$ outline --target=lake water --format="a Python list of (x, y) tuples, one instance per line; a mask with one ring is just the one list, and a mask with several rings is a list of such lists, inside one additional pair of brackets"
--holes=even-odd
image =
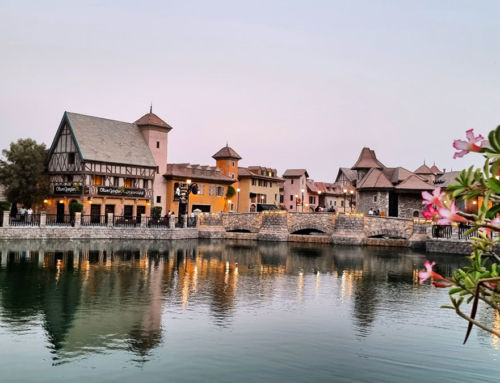
[[(0, 243), (0, 382), (383, 382), (498, 382), (500, 371), (499, 340), (475, 328), (466, 346), (462, 344), (467, 323), (452, 312), (438, 307), (449, 302), (446, 290), (416, 283), (416, 274), (427, 257), (437, 261), (441, 273), (448, 274), (467, 261), (463, 256), (429, 255), (411, 250), (338, 247), (301, 244), (216, 241), (194, 241), (85, 241), (17, 241)], [(500, 329), (500, 316), (482, 310), (481, 319)]]

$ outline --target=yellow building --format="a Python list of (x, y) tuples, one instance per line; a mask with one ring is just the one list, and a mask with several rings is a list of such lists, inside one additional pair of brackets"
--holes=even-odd
[(273, 209), (279, 207), (280, 187), (284, 180), (277, 176), (276, 169), (269, 168), (258, 166), (251, 166), (246, 168), (240, 167), (238, 172), (239, 176), (239, 191), (237, 197), (237, 212), (249, 212)]
[(184, 211), (179, 208), (182, 203), (179, 197), (179, 190), (189, 182), (193, 187), (196, 183), (198, 194), (189, 194), (188, 205), (188, 212), (190, 213), (197, 209), (203, 212), (220, 212), (232, 210), (231, 204), (226, 198), (228, 187), (234, 183), (234, 179), (223, 174), (219, 168), (208, 166), (203, 166), (195, 164), (182, 163), (180, 164), (167, 164), (167, 172), (164, 176), (167, 182), (167, 212), (172, 210), (177, 216)]

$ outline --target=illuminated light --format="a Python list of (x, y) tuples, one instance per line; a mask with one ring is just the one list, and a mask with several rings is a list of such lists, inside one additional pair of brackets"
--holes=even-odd
[(354, 194), (354, 191), (352, 190), (351, 189), (350, 194)]
[(149, 206), (151, 205), (150, 202), (147, 202), (146, 205)]
[(347, 193), (347, 189), (343, 189), (343, 192), (346, 193)]
[(237, 192), (239, 193), (240, 192), (240, 188), (237, 188)]
[(500, 176), (498, 175), (494, 177), (498, 180), (500, 180)]
[(88, 203), (91, 204), (92, 204), (92, 200), (89, 200)]
[(64, 204), (64, 200), (59, 200), (59, 203)]
[(48, 204), (49, 201), (46, 199), (44, 200), (43, 201), (44, 204)]
[(474, 204), (472, 205), (476, 205), (477, 203), (478, 202), (474, 200), (472, 203)]
[(232, 201), (230, 200), (228, 200), (228, 204), (232, 204)]
[(192, 179), (189, 179), (186, 181), (188, 185), (190, 185), (192, 181), (190, 180)]
[(319, 196), (322, 192), (320, 191), (318, 191)]

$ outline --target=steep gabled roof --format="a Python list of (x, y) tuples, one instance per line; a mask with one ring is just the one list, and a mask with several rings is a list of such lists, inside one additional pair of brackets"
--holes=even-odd
[(212, 156), (212, 158), (217, 159), (233, 159), (240, 160), (241, 158), (237, 152), (233, 149), (227, 145), (221, 149), (216, 153)]
[(398, 190), (430, 190), (434, 189), (434, 186), (426, 182), (421, 178), (418, 176), (414, 174), (412, 174), (402, 182), (398, 185), (394, 187)]
[(347, 180), (352, 183), (354, 181), (356, 181), (357, 177), (357, 171), (349, 168), (346, 168), (340, 167), (335, 182), (339, 182), (338, 181), (342, 172), (347, 179)]
[(364, 147), (361, 152), (359, 156), (357, 161), (352, 168), (354, 170), (361, 169), (376, 168), (381, 169), (385, 167), (377, 158), (375, 152), (367, 147)]
[(410, 171), (402, 167), (397, 167), (393, 168), (386, 168), (382, 170), (387, 177), (393, 184), (397, 184), (408, 178), (410, 176), (414, 174)]
[(392, 189), (393, 185), (383, 172), (379, 169), (373, 168), (368, 171), (368, 173), (358, 182), (357, 189)]
[(268, 176), (269, 173), (273, 174), (277, 174), (276, 169), (259, 166), (251, 166), (247, 167), (238, 167), (238, 178), (250, 178), (266, 180), (273, 182), (281, 182), (285, 181), (280, 177), (276, 176)]
[(309, 177), (308, 173), (306, 169), (288, 169), (283, 173), (282, 177), (300, 177), (305, 174), (306, 177)]
[(169, 131), (173, 128), (155, 114), (150, 111), (150, 113), (148, 113), (143, 116), (134, 123), (139, 127), (144, 126), (152, 126), (166, 129)]
[(434, 174), (443, 174), (443, 172), (434, 164), (430, 169)]
[(416, 174), (434, 174), (434, 173), (425, 163), (422, 165), (413, 172)]
[(66, 123), (72, 134), (83, 160), (121, 164), (155, 167), (157, 166), (151, 152), (144, 139), (139, 129), (135, 124), (69, 112), (65, 112), (58, 131), (54, 139), (50, 152), (52, 152), (58, 138), (59, 133)]

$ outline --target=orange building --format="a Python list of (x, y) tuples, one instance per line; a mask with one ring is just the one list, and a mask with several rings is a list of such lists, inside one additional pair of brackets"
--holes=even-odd
[(180, 198), (178, 190), (189, 183), (192, 185), (196, 184), (198, 193), (189, 195), (187, 212), (191, 213), (195, 210), (199, 210), (203, 212), (221, 212), (231, 210), (231, 206), (226, 198), (228, 187), (234, 183), (234, 179), (224, 175), (220, 169), (216, 167), (196, 165), (198, 164), (180, 163), (182, 164), (168, 164), (167, 168), (167, 172), (164, 176), (166, 180), (167, 188), (167, 211), (173, 211), (178, 217), (179, 213)]

